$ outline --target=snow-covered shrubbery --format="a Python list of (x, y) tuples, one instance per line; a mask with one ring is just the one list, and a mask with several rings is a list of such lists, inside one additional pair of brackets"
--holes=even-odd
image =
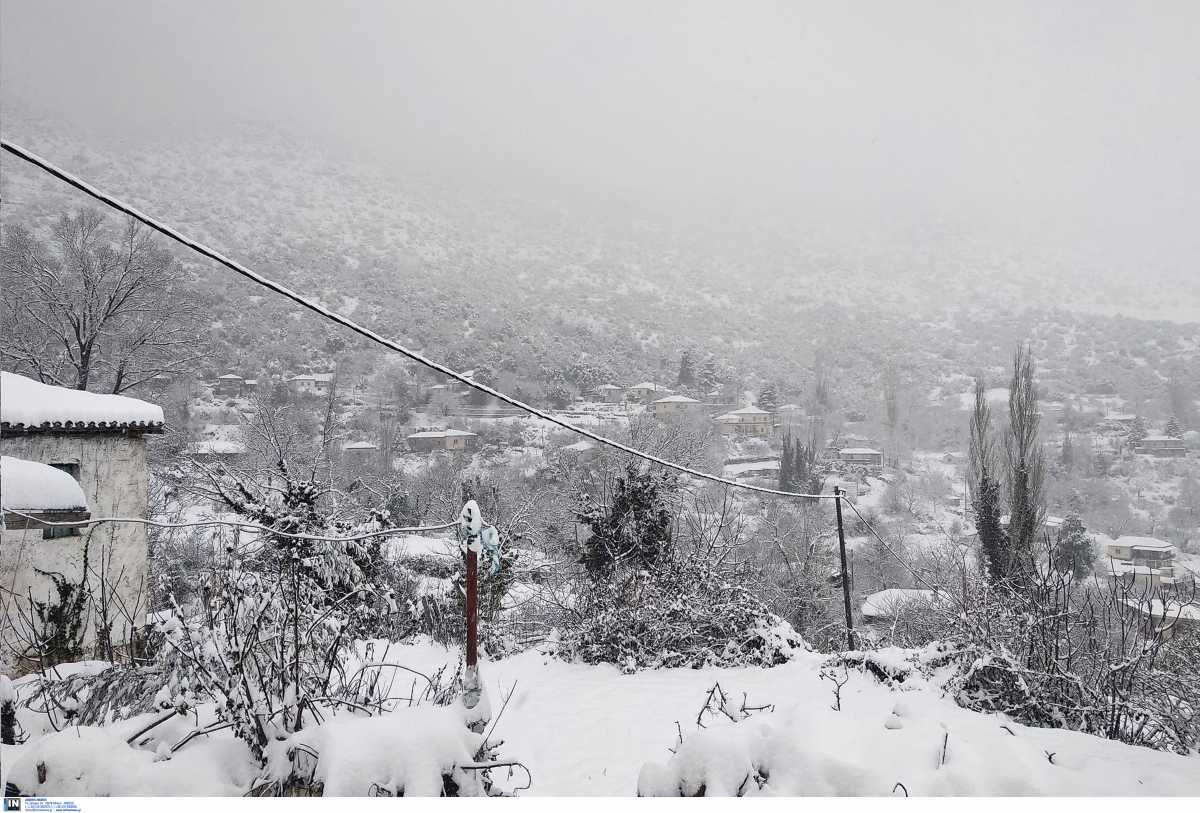
[(706, 564), (692, 560), (671, 558), (619, 581), (599, 581), (592, 585), (586, 609), (578, 615), (577, 623), (561, 632), (559, 654), (588, 663), (615, 663), (628, 672), (641, 668), (727, 666), (773, 666), (786, 662), (807, 645), (788, 623), (769, 611), (760, 600)]

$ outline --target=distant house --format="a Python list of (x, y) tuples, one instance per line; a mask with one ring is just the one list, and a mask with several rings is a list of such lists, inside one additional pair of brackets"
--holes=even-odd
[(230, 373), (219, 376), (214, 387), (214, 395), (221, 397), (238, 397), (242, 395), (245, 385), (245, 379), (238, 375)]
[(342, 445), (343, 461), (350, 469), (372, 466), (380, 460), (379, 454), (380, 450), (379, 446), (369, 441), (360, 440), (346, 443)]
[(881, 468), (883, 464), (883, 452), (867, 447), (851, 447), (839, 449), (838, 454), (838, 459), (843, 465), (862, 466), (870, 468)]
[(189, 443), (182, 452), (189, 457), (205, 462), (224, 461), (231, 461), (239, 459), (245, 456), (248, 448), (241, 441), (219, 438), (210, 438)]
[(1142, 617), (1153, 632), (1165, 640), (1169, 640), (1178, 634), (1186, 630), (1200, 629), (1200, 603), (1193, 601), (1184, 603), (1155, 597), (1141, 600), (1130, 598), (1124, 602), (1129, 611)]
[(662, 387), (652, 382), (644, 382), (625, 388), (625, 400), (647, 403), (671, 392), (668, 388)]
[(405, 437), (411, 451), (433, 451), (437, 450), (462, 451), (476, 448), (478, 444), (478, 435), (474, 433), (455, 429), (424, 431), (411, 434)]
[(1144, 438), (1135, 445), (1135, 453), (1160, 457), (1185, 457), (1187, 453), (1187, 447), (1181, 439), (1163, 435), (1152, 435)]
[[(1064, 521), (1063, 518), (1051, 515), (1044, 515), (1041, 526), (1038, 533), (1049, 533), (1052, 537), (1056, 536)], [(1007, 531), (1010, 523), (1010, 515), (1005, 514), (1000, 517), (999, 522), (1002, 528)]]
[(302, 395), (322, 395), (328, 393), (332, 386), (334, 378), (334, 373), (317, 373), (313, 374), (302, 374), (294, 376), (288, 380), (289, 390), (295, 394)]
[(880, 625), (889, 626), (899, 619), (908, 616), (925, 615), (934, 605), (945, 601), (945, 597), (938, 590), (896, 588), (888, 588), (867, 596), (860, 609), (863, 622), (869, 625)]
[(719, 416), (714, 419), (718, 426), (718, 430), (723, 434), (731, 434), (740, 436), (763, 437), (771, 435), (774, 423), (771, 413), (754, 406), (748, 406)]
[(704, 414), (706, 410), (705, 404), (695, 399), (680, 395), (672, 395), (652, 401), (652, 407), (654, 416), (659, 419), (677, 418)]
[[(69, 506), (73, 510), (90, 510), (94, 516), (146, 516), (148, 475), (145, 435), (162, 433), (164, 424), (162, 408), (141, 400), (117, 395), (104, 395), (43, 384), (13, 373), (0, 372), (0, 453), (58, 470), (76, 481), (86, 504)], [(147, 534), (144, 524), (112, 523), (90, 527), (83, 535), (67, 534), (48, 546), (41, 543), (48, 529), (25, 529), (6, 531), (0, 549), (0, 579), (5, 585), (30, 578), (29, 588), (43, 599), (51, 594), (52, 584), (45, 576), (29, 577), (22, 568), (30, 561), (40, 570), (57, 571), (71, 578), (82, 577), (83, 540), (88, 539), (90, 568), (102, 573), (106, 584), (126, 607), (128, 616), (110, 618), (112, 641), (127, 642), (139, 616), (146, 612)], [(48, 491), (27, 508), (53, 509), (49, 501), (68, 491), (65, 479), (42, 480), (45, 470), (16, 466), (14, 483), (45, 482)], [(19, 509), (17, 495), (19, 486), (3, 483), (3, 506)], [(95, 640), (94, 629), (85, 630), (85, 645)], [(99, 585), (93, 585), (93, 594), (100, 594)]]
[(625, 390), (619, 386), (605, 383), (598, 386), (591, 392), (594, 400), (604, 403), (619, 403), (625, 398)]
[(1155, 587), (1176, 583), (1174, 567), (1177, 550), (1172, 543), (1151, 537), (1125, 535), (1106, 543), (1104, 553), (1109, 559), (1108, 573), (1110, 577), (1133, 582), (1136, 586)]

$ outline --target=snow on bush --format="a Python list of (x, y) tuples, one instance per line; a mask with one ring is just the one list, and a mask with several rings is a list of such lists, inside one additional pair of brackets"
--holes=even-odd
[[(462, 708), (428, 706), (400, 710), (377, 717), (339, 716), (313, 728), (306, 728), (268, 746), (267, 778), (282, 784), (299, 776), (322, 786), (324, 796), (367, 796), (376, 788), (394, 796), (484, 795), (481, 771), (462, 768), (471, 764), (482, 743), (482, 736), (466, 729)], [(307, 762), (307, 769), (297, 768)]]
[(26, 795), (80, 797), (107, 796), (181, 796), (240, 795), (256, 769), (244, 744), (230, 737), (201, 742), (167, 760), (153, 751), (130, 747), (117, 728), (71, 727), (38, 739), (19, 751), (11, 766), (5, 765), (4, 780)]
[(587, 609), (580, 614), (577, 624), (562, 631), (558, 651), (561, 657), (591, 663), (615, 663), (628, 673), (641, 668), (729, 666), (775, 666), (790, 660), (797, 652), (806, 651), (808, 646), (787, 622), (770, 612), (755, 596), (703, 563), (673, 558), (623, 580), (592, 582)]

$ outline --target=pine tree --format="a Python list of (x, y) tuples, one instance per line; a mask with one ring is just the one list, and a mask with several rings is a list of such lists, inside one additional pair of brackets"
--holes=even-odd
[(718, 388), (720, 385), (719, 373), (716, 358), (710, 355), (705, 360), (699, 371), (697, 378), (697, 384), (702, 393), (707, 394)]
[(762, 387), (758, 395), (757, 402), (757, 406), (761, 409), (771, 412), (777, 411), (779, 404), (779, 399), (778, 390), (775, 384), (771, 382), (767, 382)]
[(592, 579), (609, 577), (618, 565), (625, 565), (636, 570), (649, 568), (671, 549), (671, 518), (667, 505), (667, 481), (660, 473), (639, 471), (635, 465), (629, 464), (623, 477), (617, 477), (609, 505), (604, 506), (586, 498), (577, 515), (580, 521), (589, 526), (591, 533), (583, 545), (581, 560)]
[(1092, 541), (1088, 536), (1084, 525), (1078, 513), (1073, 511), (1064, 521), (1059, 531), (1053, 551), (1053, 567), (1061, 573), (1071, 572), (1076, 578), (1083, 578), (1090, 572), (1095, 556)]
[(1182, 440), (1183, 434), (1182, 429), (1178, 420), (1175, 416), (1171, 416), (1166, 424), (1165, 433), (1167, 436)]
[(1129, 446), (1135, 446), (1145, 439), (1148, 433), (1145, 421), (1142, 417), (1137, 416), (1134, 421), (1127, 435)]
[(693, 386), (696, 382), (696, 377), (695, 370), (690, 350), (684, 350), (681, 355), (679, 372), (678, 377), (678, 383), (680, 386), (687, 387)]

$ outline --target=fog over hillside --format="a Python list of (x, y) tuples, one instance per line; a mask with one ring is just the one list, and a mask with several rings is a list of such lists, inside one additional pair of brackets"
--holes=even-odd
[[(892, 279), (933, 290), (944, 304), (1001, 290), (1000, 298), (1129, 311), (1168, 318), (1197, 318), (1200, 237), (1194, 227), (1200, 186), (1195, 105), (1200, 80), (1192, 63), (1200, 29), (1194, 5), (1163, 3), (1149, 13), (1111, 2), (1081, 20), (1068, 7), (1026, 2), (971, 10), (916, 3), (839, 9), (807, 4), (689, 5), (687, 14), (630, 3), (562, 4), (353, 4), (336, 12), (321, 3), (80, 4), (5, 4), (2, 63), (6, 109), (42, 118), (54, 130), (148, 145), (237, 137), (246, 124), (365, 163), (405, 184), (415, 180), (450, 190), (455, 208), (478, 209), (482, 200), (503, 200), (506, 212), (598, 224), (608, 239), (651, 241), (651, 249), (714, 257), (736, 278), (770, 296), (779, 286), (809, 288), (835, 275), (847, 284), (871, 285)], [(11, 114), (4, 132), (17, 140), (34, 139)], [(282, 178), (274, 183), (303, 188), (304, 178)], [(137, 149), (123, 156), (135, 173)]]

